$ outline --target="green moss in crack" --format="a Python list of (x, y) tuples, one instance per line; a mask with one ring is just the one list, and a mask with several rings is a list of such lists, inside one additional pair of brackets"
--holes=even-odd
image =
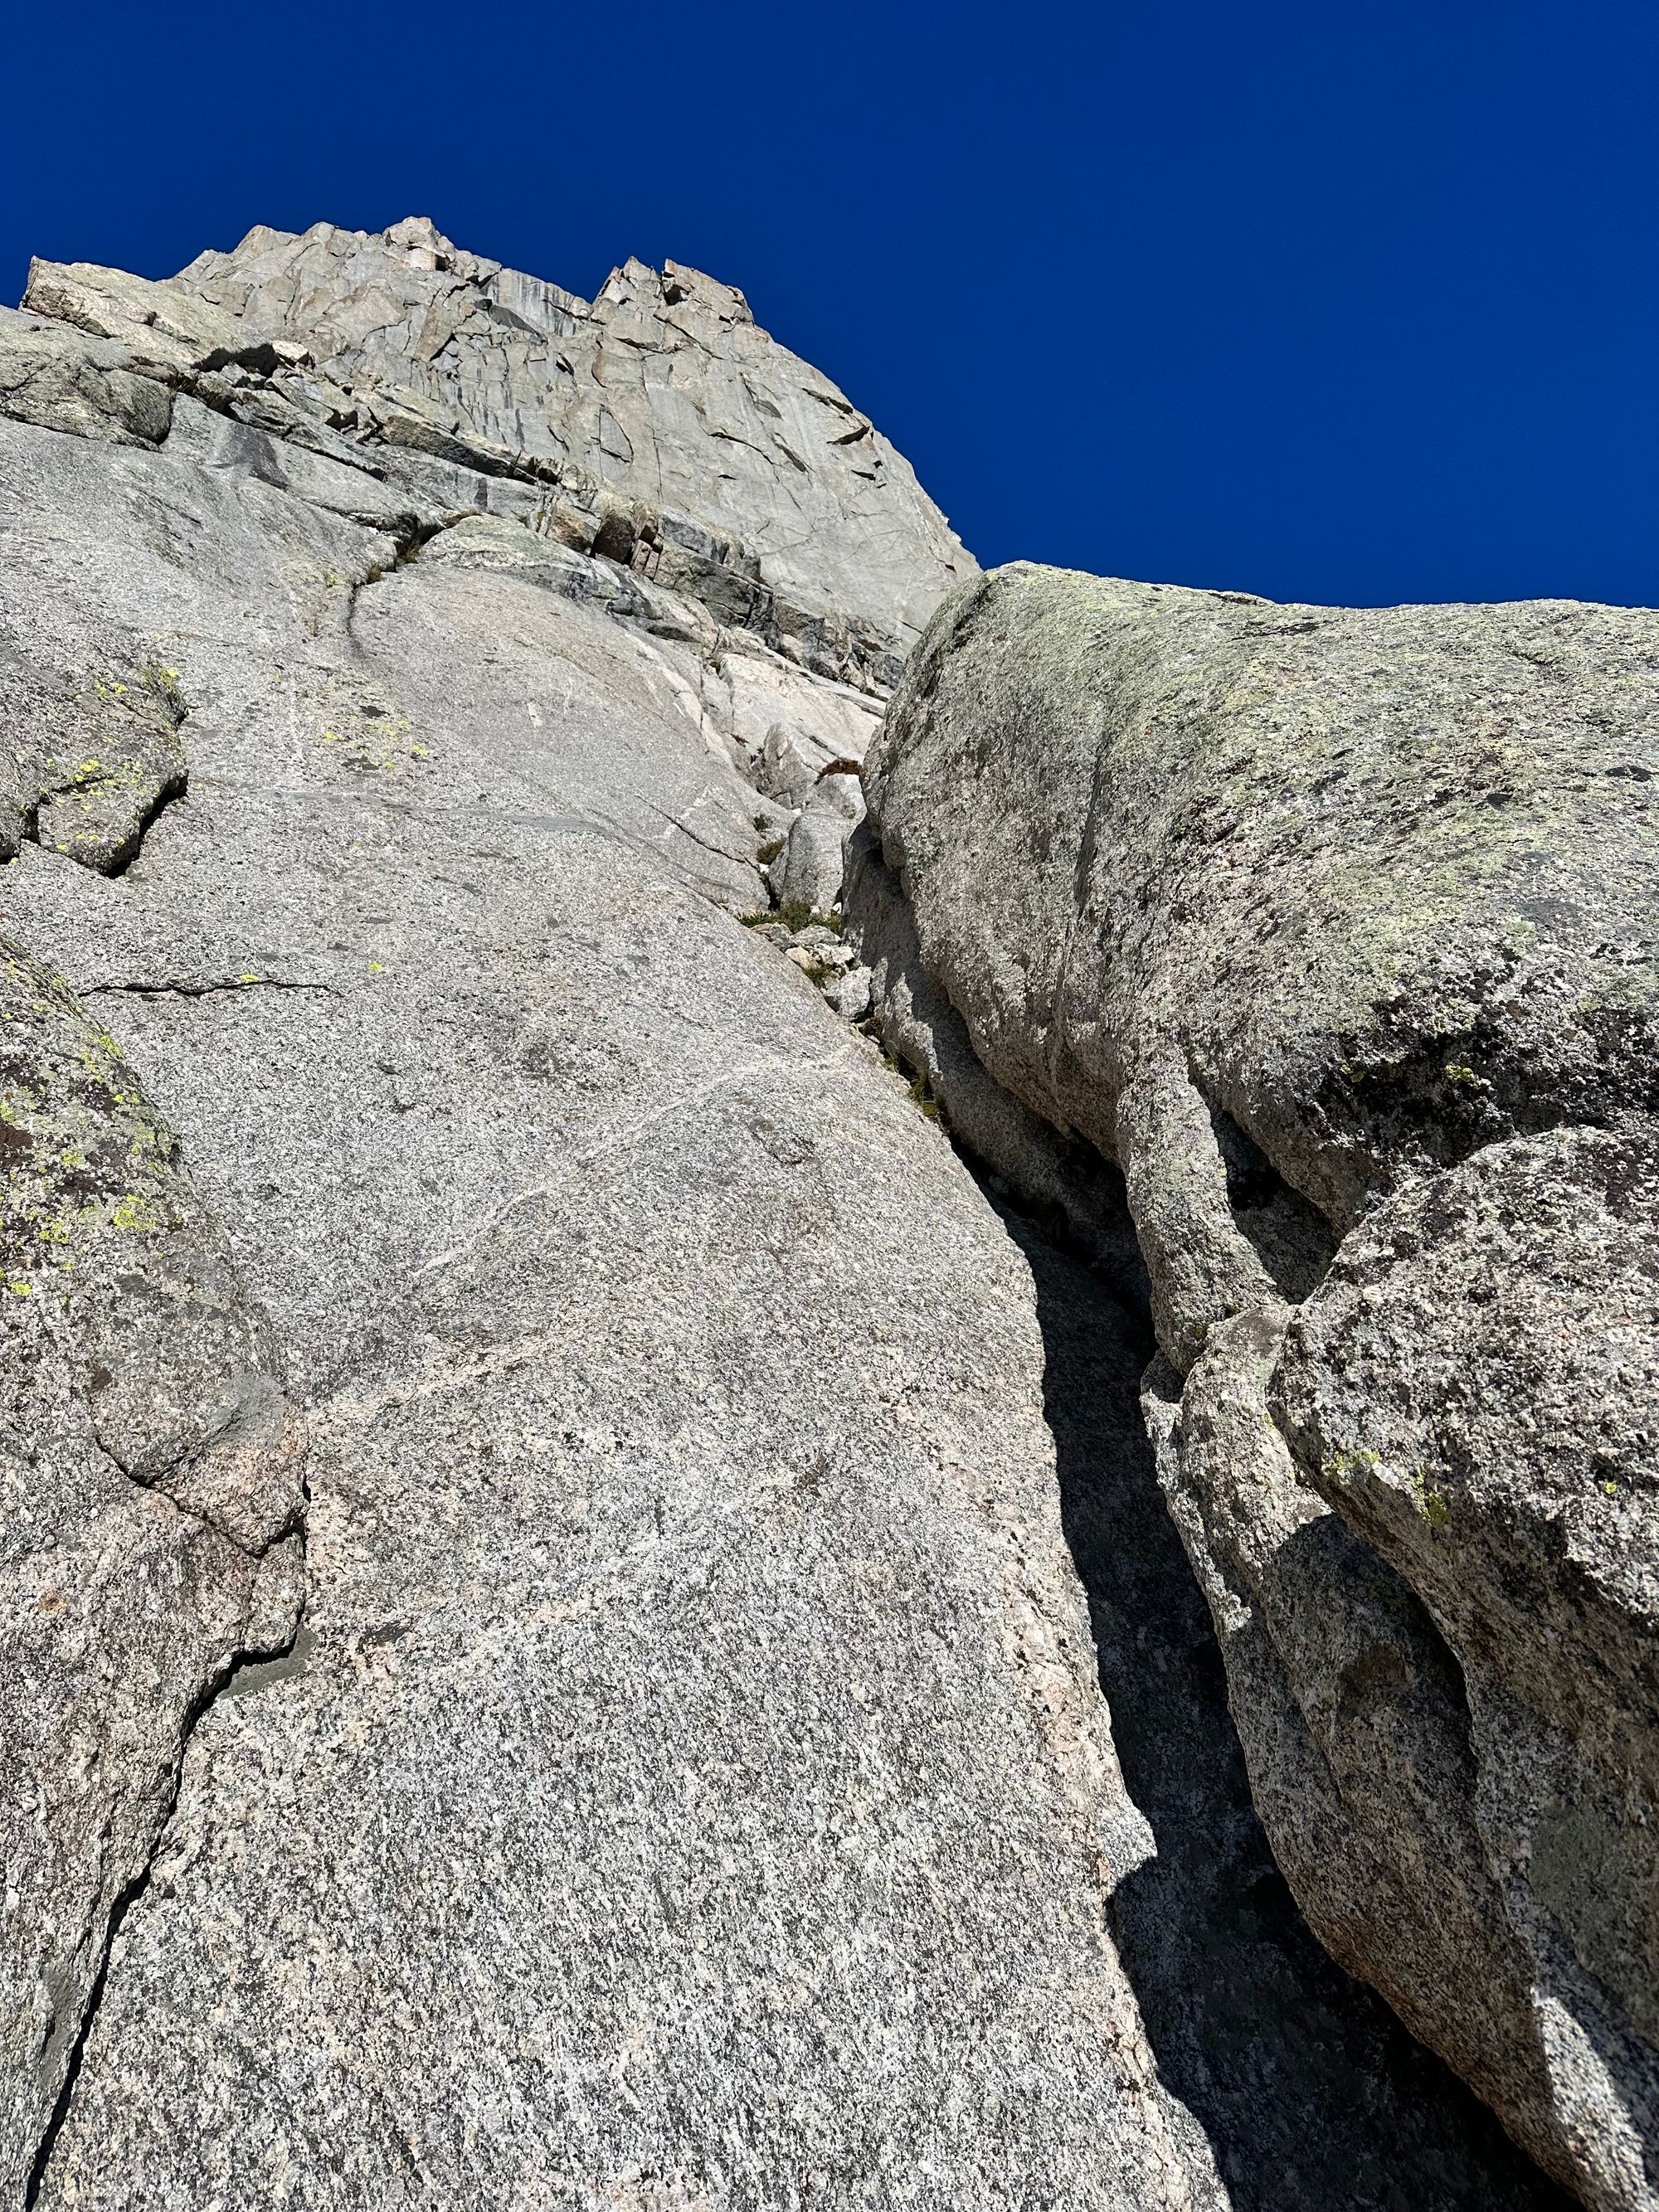
[(1419, 1468), (1411, 1470), (1410, 1479), (1415, 1508), (1437, 1539), (1449, 1534), (1452, 1523), (1451, 1502), (1431, 1481), (1427, 1471)]

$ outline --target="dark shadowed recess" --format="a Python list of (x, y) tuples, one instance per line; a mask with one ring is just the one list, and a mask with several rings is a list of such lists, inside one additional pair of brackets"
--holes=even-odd
[(1211, 1623), (1156, 1481), (1138, 1402), (1139, 1377), (1152, 1348), (1143, 1322), (1118, 1303), (1102, 1278), (992, 1197), (1031, 1269), (1045, 1347), (1045, 1411), (1056, 1445), (1064, 1531), (1088, 1598), (1101, 1681), (1127, 1785), (1156, 1837), (1156, 1855), (1117, 1888), (1114, 1934), (1164, 2082), (1205, 2129), (1237, 2212), (1567, 2212), (1571, 2201), (1535, 2171), (1474, 2096), (1407, 2033), (1380, 2000), (1329, 1960), (1307, 1928), (1273, 1858), (1253, 1806)]

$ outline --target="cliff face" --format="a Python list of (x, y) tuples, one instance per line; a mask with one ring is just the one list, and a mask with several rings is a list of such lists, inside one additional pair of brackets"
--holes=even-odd
[[(1310, 1941), (1262, 1844), (1199, 1596), (1158, 1493), (1137, 1406), (1143, 1284), (1119, 1174), (1072, 1115), (965, 1026), (925, 870), (905, 895), (861, 840), (863, 959), (833, 927), (864, 757), (919, 629), (974, 564), (873, 427), (708, 277), (629, 264), (592, 304), (468, 255), (413, 221), (380, 235), (260, 233), (165, 283), (36, 264), (23, 312), (0, 319), (0, 853), (4, 854), (3, 1638), (0, 1690), (0, 2204), (53, 2206), (966, 2206), (1534, 2211), (1554, 2195), (1441, 2066)], [(1283, 1434), (1348, 1433), (1325, 1337), (1350, 1325), (1336, 1269), (1282, 1366)], [(912, 681), (881, 772), (884, 829), (900, 829), (921, 693)], [(929, 1079), (1002, 1182), (976, 1182), (933, 1111)], [(1008, 1206), (1012, 1188), (1068, 1225), (1069, 1258)], [(873, 1006), (918, 1080), (846, 1019)], [(1171, 1279), (1136, 1200), (1159, 1316)], [(1240, 1710), (1276, 1844), (1278, 1801)]]

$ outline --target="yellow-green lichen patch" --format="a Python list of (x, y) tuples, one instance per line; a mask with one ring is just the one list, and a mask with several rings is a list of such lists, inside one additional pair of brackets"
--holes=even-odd
[(40, 843), (102, 872), (115, 872), (131, 859), (149, 819), (164, 801), (184, 789), (186, 766), (179, 731), (188, 712), (176, 669), (147, 659), (127, 676), (103, 671), (91, 676), (76, 744), (49, 755), (42, 764), (33, 833)]
[(1427, 1472), (1419, 1467), (1412, 1470), (1409, 1477), (1415, 1509), (1436, 1536), (1443, 1536), (1449, 1531), (1453, 1521), (1450, 1500), (1435, 1485)]
[(108, 1218), (111, 1227), (125, 1232), (154, 1233), (166, 1226), (166, 1221), (154, 1200), (139, 1193), (125, 1192), (118, 1199), (109, 1211)]
[(88, 1016), (60, 980), (16, 949), (9, 947), (0, 967), (0, 1267), (12, 1281), (70, 1277), (81, 1260), (113, 1235), (126, 1243), (167, 1235), (177, 1225), (188, 1205), (172, 1133), (144, 1097), (111, 1036)]
[(314, 740), (320, 757), (329, 757), (356, 774), (396, 776), (410, 774), (436, 757), (434, 748), (407, 716), (365, 684), (342, 678), (334, 682), (325, 705), (326, 718)]

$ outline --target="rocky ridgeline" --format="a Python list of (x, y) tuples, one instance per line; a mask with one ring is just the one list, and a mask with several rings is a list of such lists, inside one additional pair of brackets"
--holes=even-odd
[(1644, 898), (1651, 617), (1562, 608), (1348, 614), (975, 566), (878, 431), (708, 277), (628, 263), (592, 303), (469, 254), (417, 220), (380, 234), (258, 232), (166, 281), (36, 263), (23, 310), (0, 318), (0, 853), (5, 859), (0, 1289), (5, 1668), (0, 1670), (0, 2206), (1092, 2207), (1102, 2212), (1540, 2212), (1558, 2194), (1497, 2127), (1595, 2208), (1647, 2205), (1652, 1990), (1650, 1389), (1650, 921)]

